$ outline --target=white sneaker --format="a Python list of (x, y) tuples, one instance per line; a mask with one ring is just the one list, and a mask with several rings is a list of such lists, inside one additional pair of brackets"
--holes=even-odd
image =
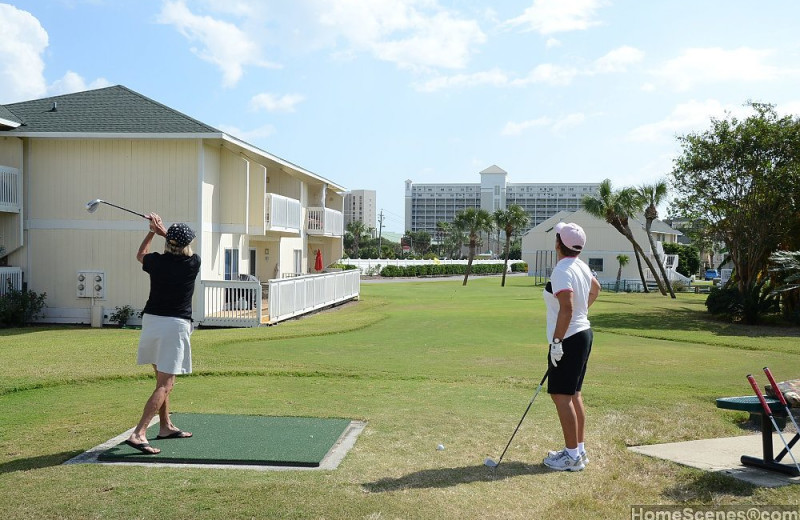
[[(554, 459), (564, 451), (563, 449), (560, 451), (549, 451), (548, 454), (547, 458), (552, 459)], [(589, 463), (589, 459), (588, 455), (586, 451), (584, 451), (584, 452), (580, 454), (581, 461), (586, 465)]]
[[(547, 453), (547, 457), (545, 457), (552, 460), (554, 459), (559, 455), (560, 455), (563, 450), (559, 451), (548, 451)], [(583, 461), (583, 465), (589, 464), (589, 455), (587, 455), (585, 451), (581, 454), (581, 461)]]
[(552, 469), (560, 471), (580, 471), (584, 469), (585, 465), (581, 457), (573, 458), (564, 450), (557, 452), (549, 452), (547, 457), (543, 461), (546, 466)]

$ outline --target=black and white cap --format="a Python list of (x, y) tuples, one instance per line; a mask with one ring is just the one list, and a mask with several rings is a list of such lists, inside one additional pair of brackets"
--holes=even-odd
[(180, 247), (182, 248), (188, 246), (196, 236), (193, 230), (187, 225), (183, 223), (177, 223), (171, 225), (168, 230), (166, 236), (167, 241), (174, 246)]

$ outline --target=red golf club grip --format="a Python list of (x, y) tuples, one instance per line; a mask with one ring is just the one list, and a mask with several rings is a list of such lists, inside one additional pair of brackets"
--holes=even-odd
[(765, 412), (769, 416), (773, 415), (772, 414), (771, 410), (764, 397), (755, 379), (752, 374), (748, 374), (747, 377), (748, 380), (756, 394)]
[(765, 366), (763, 369), (768, 378), (774, 392), (777, 396), (782, 405), (788, 406), (787, 402), (782, 392), (778, 386), (769, 368)]

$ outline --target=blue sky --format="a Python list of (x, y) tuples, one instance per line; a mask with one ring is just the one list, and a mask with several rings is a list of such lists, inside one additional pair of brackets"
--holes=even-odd
[(388, 231), (403, 232), (404, 182), (479, 182), (478, 172), (494, 163), (509, 172), (509, 182), (598, 182), (609, 177), (615, 187), (635, 186), (667, 177), (679, 149), (675, 136), (708, 128), (710, 118), (744, 114), (747, 100), (775, 103), (780, 113), (800, 114), (800, 2), (793, 0), (746, 1), (742, 0), (507, 0), (502, 2), (435, 0), (0, 0), (0, 103), (9, 103), (111, 85), (121, 84), (351, 189), (375, 189)]

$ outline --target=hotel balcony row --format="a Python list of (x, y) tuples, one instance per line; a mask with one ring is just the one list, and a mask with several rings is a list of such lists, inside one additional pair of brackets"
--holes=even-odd
[[(303, 223), (302, 213), (303, 209), (299, 200), (271, 193), (267, 193), (265, 197), (265, 231), (272, 231), (299, 234)], [(339, 237), (344, 235), (343, 213), (332, 209), (319, 207), (306, 207), (305, 230), (309, 235)]]

